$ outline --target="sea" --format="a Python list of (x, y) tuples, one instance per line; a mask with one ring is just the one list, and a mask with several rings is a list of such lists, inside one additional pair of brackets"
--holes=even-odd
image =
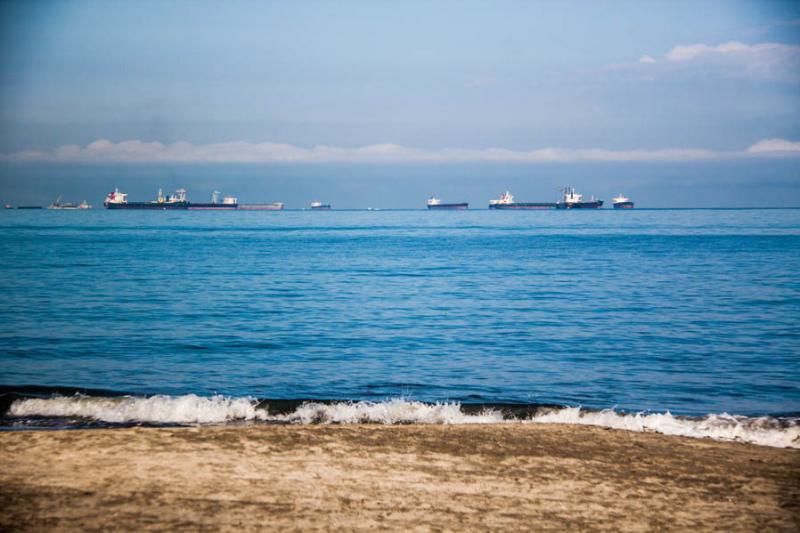
[(0, 430), (146, 425), (356, 423), (572, 423), (799, 448), (800, 444), (800, 209), (667, 209), (535, 211), (347, 210), (258, 212), (94, 211), (1, 211), (0, 224)]

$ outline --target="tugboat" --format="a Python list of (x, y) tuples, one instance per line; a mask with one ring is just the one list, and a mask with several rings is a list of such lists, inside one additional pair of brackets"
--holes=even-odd
[(210, 203), (189, 203), (188, 208), (190, 210), (235, 210), (238, 206), (237, 198), (232, 196), (225, 196), (221, 202), (219, 202), (219, 197), (220, 191), (213, 191)]
[(613, 209), (634, 209), (634, 202), (620, 193), (617, 197), (613, 198)]
[(328, 204), (324, 204), (319, 201), (314, 201), (310, 204), (310, 208), (313, 210), (330, 210), (332, 205)]
[(186, 198), (186, 189), (177, 189), (174, 194), (165, 197), (161, 189), (159, 189), (158, 196), (155, 201), (143, 202), (127, 202), (127, 194), (121, 192), (115, 188), (113, 192), (109, 193), (104, 202), (104, 207), (108, 209), (126, 209), (149, 210), (185, 210), (189, 208), (189, 203)]
[(463, 210), (468, 209), (468, 203), (442, 203), (440, 199), (432, 197), (427, 201), (427, 209), (446, 210)]
[(540, 202), (514, 202), (514, 198), (508, 190), (498, 199), (489, 200), (489, 209), (539, 210), (556, 208), (556, 203)]
[(593, 198), (595, 197), (593, 195), (589, 201), (583, 201), (583, 195), (576, 193), (574, 187), (565, 187), (562, 189), (563, 193), (563, 199), (561, 202), (557, 202), (556, 207), (560, 209), (594, 209), (602, 207), (604, 201)]

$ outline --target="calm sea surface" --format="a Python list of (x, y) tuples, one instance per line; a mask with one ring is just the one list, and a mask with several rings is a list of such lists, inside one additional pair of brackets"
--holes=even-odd
[(380, 400), (397, 397), (428, 401), (547, 403), (680, 413), (786, 414), (800, 412), (800, 210), (678, 210), (502, 212), (354, 211), (308, 212), (111, 212), (100, 209), (87, 212), (0, 211), (0, 386), (86, 387), (138, 394), (219, 394), (262, 398)]

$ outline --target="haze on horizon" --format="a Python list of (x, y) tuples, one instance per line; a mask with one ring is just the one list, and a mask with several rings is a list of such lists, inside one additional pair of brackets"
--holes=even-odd
[(0, 5), (0, 202), (48, 204), (57, 196), (99, 204), (110, 188), (119, 187), (136, 199), (151, 199), (158, 188), (189, 188), (191, 199), (202, 200), (216, 188), (248, 202), (285, 201), (288, 207), (303, 207), (316, 197), (340, 207), (421, 207), (431, 194), (479, 208), (508, 188), (522, 201), (553, 200), (557, 186), (570, 184), (607, 200), (622, 191), (644, 207), (800, 206), (800, 5), (796, 2), (728, 1), (672, 2), (309, 2), (10, 2)]

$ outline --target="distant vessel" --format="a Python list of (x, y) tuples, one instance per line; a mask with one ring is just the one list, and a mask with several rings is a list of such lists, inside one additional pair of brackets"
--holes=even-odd
[(238, 204), (238, 210), (263, 211), (270, 211), (283, 210), (284, 206), (283, 202), (273, 202), (275, 203), (261, 204)]
[(314, 201), (310, 204), (310, 208), (313, 210), (330, 210), (332, 205), (328, 204), (324, 204), (319, 201)]
[(113, 192), (109, 193), (104, 202), (104, 207), (108, 209), (126, 209), (149, 210), (185, 210), (189, 208), (189, 203), (186, 198), (186, 189), (178, 189), (171, 195), (165, 197), (161, 189), (159, 189), (157, 200), (146, 202), (128, 202), (127, 198), (127, 194), (121, 192), (115, 188)]
[(612, 199), (613, 203), (613, 209), (634, 209), (634, 202), (620, 193), (619, 196)]
[(528, 210), (532, 210), (551, 209), (556, 208), (556, 203), (548, 202), (515, 202), (513, 195), (512, 196), (508, 190), (498, 199), (489, 200), (489, 209)]
[(69, 203), (60, 203), (61, 196), (59, 196), (54, 203), (49, 206), (48, 209), (61, 210), (74, 210), (91, 209), (92, 206), (84, 200), (81, 204)]
[(4, 207), (4, 209), (13, 209), (13, 206), (10, 204), (5, 204)]
[(187, 205), (189, 210), (235, 210), (238, 206), (237, 198), (232, 196), (225, 196), (221, 202), (219, 202), (219, 196), (220, 192), (215, 190), (212, 194), (210, 203), (199, 203), (191, 202)]
[(603, 200), (598, 200), (593, 197), (588, 201), (584, 201), (582, 195), (576, 193), (574, 187), (565, 187), (562, 189), (563, 193), (563, 201), (557, 202), (556, 207), (560, 209), (576, 209), (580, 208), (584, 209), (599, 208), (603, 205)]
[(468, 203), (465, 202), (461, 203), (442, 203), (440, 199), (433, 197), (431, 197), (427, 202), (428, 209), (447, 210), (463, 210), (468, 209)]

